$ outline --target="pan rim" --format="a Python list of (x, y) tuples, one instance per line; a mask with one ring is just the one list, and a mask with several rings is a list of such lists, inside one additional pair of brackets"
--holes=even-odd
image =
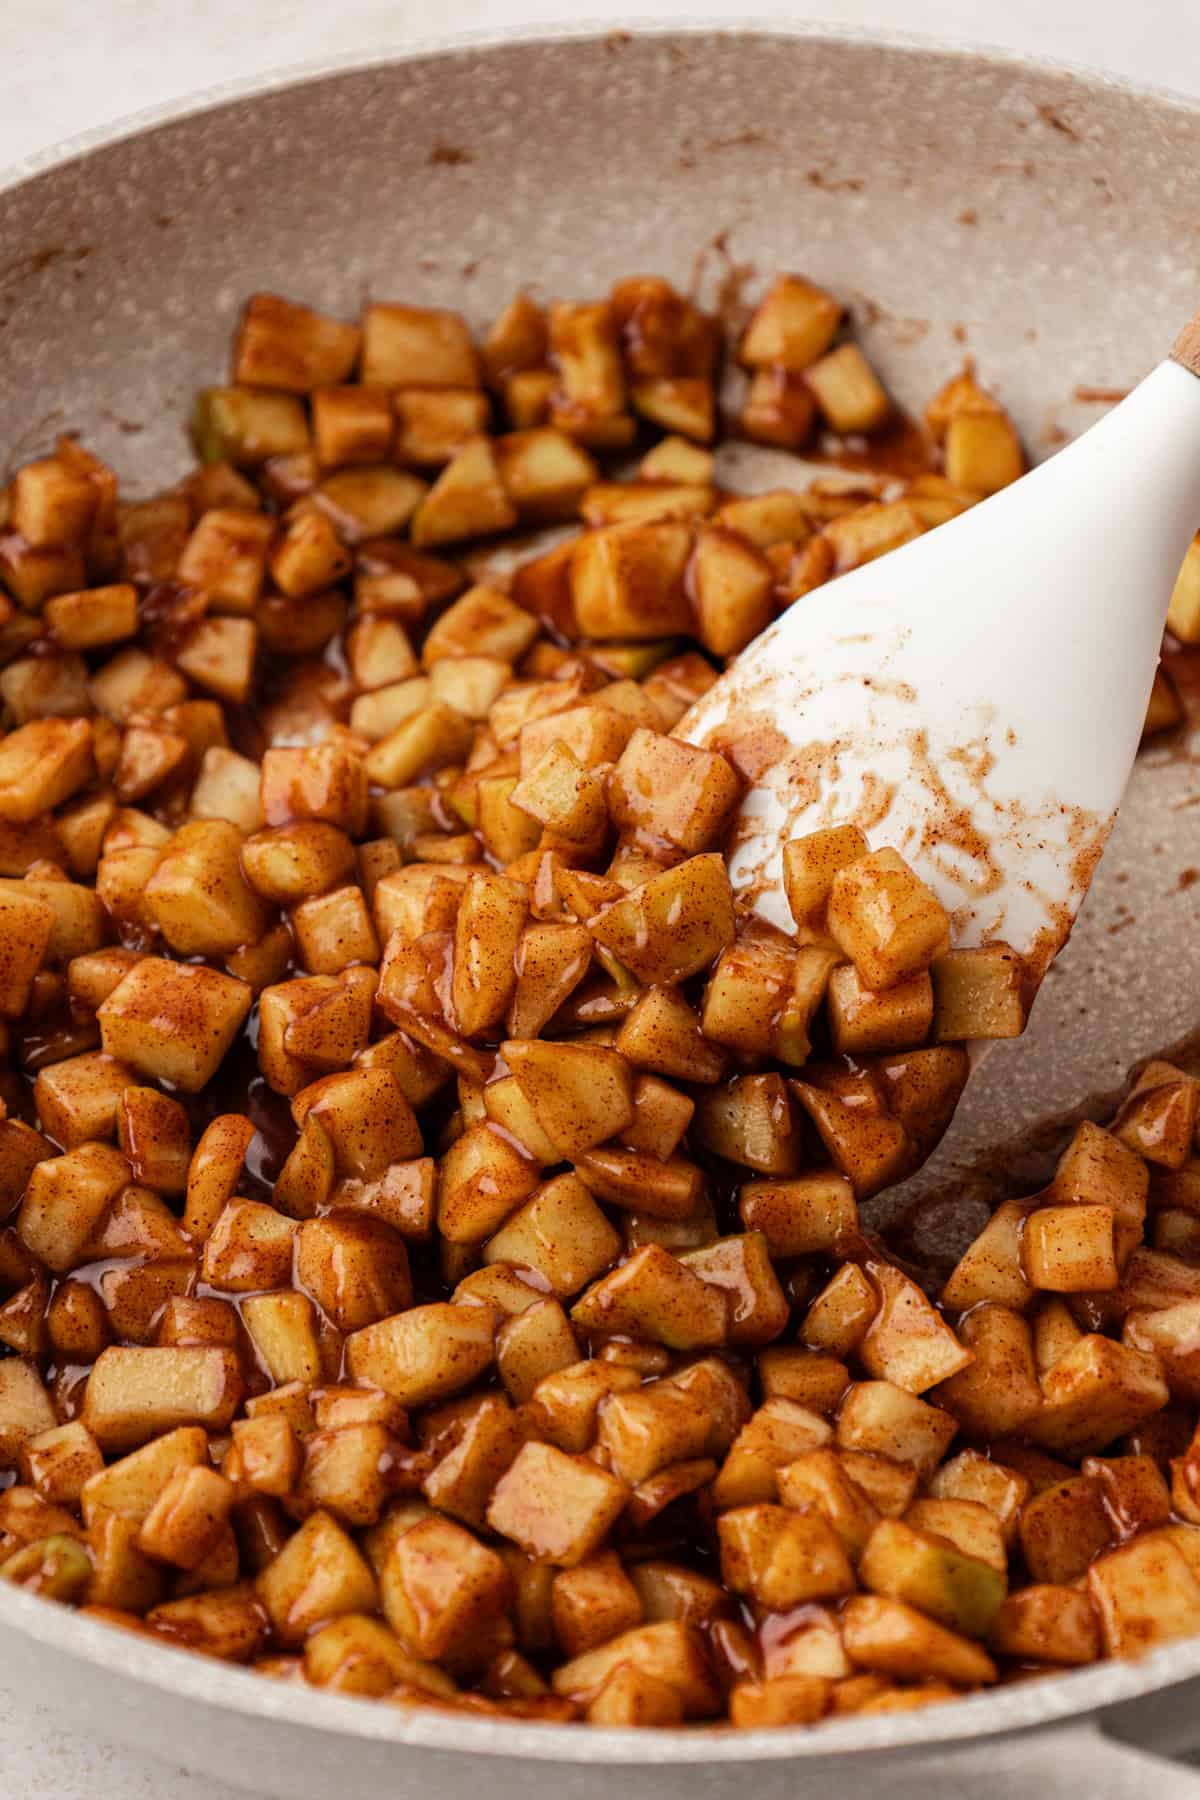
[(410, 1748), (568, 1764), (659, 1767), (800, 1759), (808, 1763), (898, 1751), (914, 1753), (1085, 1721), (1099, 1712), (1200, 1676), (1200, 1638), (1163, 1646), (1138, 1660), (1113, 1659), (910, 1711), (827, 1721), (821, 1725), (735, 1731), (727, 1728), (625, 1729), (472, 1717), (428, 1707), (405, 1708), (266, 1679), (253, 1671), (147, 1638), (0, 1583), (0, 1628), (34, 1640), (47, 1649), (174, 1698), (222, 1709), (240, 1717), (329, 1737)]
[[(1114, 1660), (908, 1712), (832, 1721), (821, 1726), (749, 1731), (602, 1729), (477, 1718), (417, 1707), (408, 1710), (265, 1680), (251, 1671), (156, 1643), (0, 1583), (0, 1629), (172, 1697), (323, 1736), (419, 1749), (560, 1763), (658, 1767), (863, 1757), (886, 1751), (920, 1752), (1083, 1719), (1101, 1710), (1200, 1676), (1200, 1637), (1160, 1648), (1136, 1662)], [(1097, 94), (1116, 94), (1156, 109), (1200, 116), (1200, 101), (1166, 87), (1129, 80), (1065, 60), (1029, 56), (987, 43), (821, 22), (718, 14), (677, 20), (639, 18), (537, 23), (504, 32), (486, 28), (422, 38), (391, 49), (361, 49), (267, 69), (125, 114), (18, 160), (0, 173), (0, 199), (41, 177), (150, 133), (224, 108), (325, 80), (473, 53), (611, 41), (615, 34), (656, 41), (725, 37), (899, 52), (917, 61), (935, 58), (1058, 80)]]
[(561, 44), (724, 37), (792, 43), (802, 41), (899, 52), (915, 59), (935, 57), (1055, 78), (1183, 113), (1200, 114), (1200, 99), (1170, 87), (1127, 79), (1068, 59), (1029, 56), (986, 41), (843, 25), (839, 23), (719, 12), (672, 20), (634, 15), (614, 21), (595, 18), (541, 22), (503, 30), (483, 28), (428, 35), (389, 49), (366, 48), (271, 67), (123, 114), (77, 134), (71, 134), (0, 169), (0, 196), (69, 164), (157, 130), (232, 105), (333, 78), (370, 73), (400, 64), (455, 57), (471, 53)]

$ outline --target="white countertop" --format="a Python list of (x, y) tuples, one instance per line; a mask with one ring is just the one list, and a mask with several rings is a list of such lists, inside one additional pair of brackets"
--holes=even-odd
[[(623, 7), (606, 0), (436, 0), (340, 0), (333, 6), (313, 0), (165, 0), (4, 0), (4, 54), (0, 66), (0, 170), (72, 136), (130, 114), (254, 72), (352, 52), (375, 53), (442, 33), (579, 18), (734, 16), (739, 0), (631, 0)], [(962, 0), (816, 0), (813, 15), (830, 23), (947, 37), (1086, 64), (1144, 82), (1200, 92), (1200, 6), (1190, 0)], [(23, 1800), (237, 1800), (234, 1792), (156, 1761), (74, 1736), (50, 1698), (33, 1711), (8, 1695), (0, 1667), (0, 1787)], [(748, 15), (797, 18), (803, 10), (778, 0), (752, 0)]]

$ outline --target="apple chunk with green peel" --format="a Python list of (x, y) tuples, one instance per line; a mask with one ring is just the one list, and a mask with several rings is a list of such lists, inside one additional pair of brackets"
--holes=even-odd
[(898, 1520), (882, 1519), (875, 1527), (863, 1551), (859, 1565), (859, 1580), (870, 1591), (908, 1603), (944, 1624), (971, 1637), (985, 1637), (1007, 1593), (1007, 1575), (978, 1558), (962, 1554), (949, 1541)]

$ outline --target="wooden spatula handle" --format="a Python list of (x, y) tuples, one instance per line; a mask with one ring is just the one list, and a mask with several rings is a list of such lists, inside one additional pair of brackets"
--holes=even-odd
[(1171, 358), (1200, 378), (1200, 314), (1197, 314), (1180, 332), (1172, 348)]

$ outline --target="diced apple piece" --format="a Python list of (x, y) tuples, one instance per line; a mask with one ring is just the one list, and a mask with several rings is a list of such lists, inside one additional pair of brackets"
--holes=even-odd
[(566, 1452), (580, 1454), (590, 1449), (594, 1443), (598, 1408), (611, 1394), (633, 1391), (640, 1387), (640, 1376), (631, 1368), (590, 1359), (567, 1366), (542, 1378), (535, 1389), (529, 1412), (538, 1436)]
[(949, 923), (943, 906), (895, 850), (883, 848), (837, 871), (829, 892), (827, 922), (830, 933), (855, 966), (868, 989), (886, 989), (925, 970), (949, 945)]
[(898, 1520), (880, 1520), (863, 1551), (858, 1568), (860, 1582), (870, 1591), (907, 1604), (970, 1637), (985, 1637), (1006, 1594), (1006, 1575), (978, 1558), (964, 1555), (946, 1541)]
[(954, 1415), (968, 1435), (984, 1440), (1000, 1438), (1023, 1431), (1040, 1412), (1042, 1402), (1029, 1325), (1017, 1312), (994, 1303), (984, 1303), (971, 1310), (960, 1322), (959, 1337), (974, 1361), (937, 1387), (936, 1402)]
[(689, 523), (677, 520), (652, 520), (615, 524), (585, 533), (578, 539), (570, 564), (570, 585), (579, 629), (584, 635), (601, 640), (646, 640), (671, 636), (691, 629), (692, 617), (683, 581), (693, 536)]
[(447, 1397), (472, 1383), (494, 1361), (494, 1329), (489, 1308), (436, 1303), (410, 1309), (353, 1333), (346, 1344), (349, 1366), (354, 1379), (378, 1386), (408, 1407)]
[(728, 1299), (721, 1289), (704, 1281), (658, 1245), (646, 1245), (588, 1291), (572, 1310), (573, 1321), (581, 1327), (612, 1333), (628, 1333), (678, 1350), (721, 1345), (728, 1337)]
[(23, 824), (30, 823), (68, 799), (89, 780), (93, 771), (92, 734), (86, 719), (35, 718), (8, 733), (0, 744), (0, 819)]
[(633, 734), (616, 765), (609, 786), (609, 804), (614, 822), (625, 831), (646, 831), (665, 838), (687, 852), (696, 854), (718, 838), (739, 796), (739, 781), (725, 757), (640, 728)]
[(1038, 1207), (1026, 1218), (1022, 1235), (1022, 1259), (1028, 1280), (1036, 1289), (1065, 1293), (1115, 1289), (1119, 1280), (1114, 1241), (1114, 1216), (1106, 1206), (1080, 1205)]
[(698, 1628), (680, 1620), (663, 1620), (633, 1628), (555, 1669), (552, 1679), (554, 1690), (591, 1706), (620, 1668), (629, 1667), (642, 1675), (652, 1677), (677, 1693), (685, 1719), (710, 1718), (719, 1711), (720, 1697)]
[(768, 1057), (777, 1047), (781, 1018), (791, 999), (797, 959), (789, 942), (748, 932), (721, 952), (705, 991), (702, 1017), (703, 1035), (748, 1057)]
[(772, 1612), (784, 1612), (814, 1600), (838, 1598), (854, 1591), (854, 1575), (841, 1542), (823, 1515), (815, 1511), (799, 1512), (769, 1504), (741, 1507), (722, 1514), (718, 1522), (722, 1577), (727, 1586)]
[(868, 1374), (890, 1382), (916, 1395), (968, 1367), (974, 1358), (915, 1282), (893, 1266), (872, 1262), (868, 1270), (880, 1293), (880, 1306), (860, 1346), (859, 1355)]
[(625, 1129), (633, 1118), (632, 1071), (622, 1054), (596, 1046), (511, 1040), (504, 1042), (501, 1053), (535, 1113), (539, 1124), (564, 1157), (571, 1158)]
[(361, 334), (358, 328), (270, 293), (252, 295), (243, 312), (235, 346), (234, 379), (254, 387), (282, 389), (300, 393), (348, 378), (358, 355)]
[(6, 1357), (0, 1364), (0, 1468), (11, 1469), (16, 1467), (19, 1455), (30, 1440), (58, 1425), (53, 1404), (34, 1365), (17, 1357)]
[(516, 986), (516, 953), (528, 912), (524, 890), (520, 885), (494, 873), (476, 873), (467, 882), (457, 917), (452, 988), (452, 1003), (459, 1031), (466, 1037), (476, 1036), (498, 1023), (506, 1011)]
[(774, 1257), (806, 1256), (817, 1252), (834, 1253), (840, 1237), (857, 1229), (858, 1217), (852, 1186), (841, 1176), (820, 1171), (783, 1180), (763, 1180), (746, 1183), (740, 1190), (739, 1215), (747, 1229), (762, 1232)]
[(1008, 945), (996, 943), (974, 948), (954, 947), (935, 959), (930, 968), (934, 1000), (933, 1035), (938, 1041), (1019, 1037), (1025, 1028), (1026, 1009), (1022, 993), (1024, 971), (1020, 957)]
[(218, 1431), (229, 1425), (244, 1391), (236, 1355), (224, 1349), (170, 1347), (156, 1348), (113, 1346), (103, 1351), (91, 1370), (84, 1398), (82, 1418), (105, 1451), (130, 1449), (178, 1426), (197, 1423)]
[(928, 1492), (937, 1499), (951, 1499), (984, 1505), (996, 1516), (1008, 1543), (1015, 1534), (1020, 1513), (1030, 1492), (1030, 1483), (1024, 1475), (973, 1450), (964, 1450), (938, 1468), (930, 1480)]
[(378, 1572), (384, 1614), (405, 1647), (423, 1659), (442, 1659), (462, 1649), (496, 1622), (510, 1597), (511, 1581), (501, 1557), (453, 1520), (431, 1516), (417, 1521), (397, 1536), (384, 1555)]
[(302, 747), (274, 747), (266, 751), (262, 761), (261, 794), (263, 815), (267, 826), (285, 825), (300, 820), (319, 820), (340, 828), (352, 837), (360, 836), (365, 826), (367, 803), (367, 784), (362, 757), (338, 742), (332, 742)]
[(78, 1419), (62, 1425), (52, 1425), (25, 1440), (19, 1451), (18, 1466), (22, 1480), (30, 1483), (47, 1503), (78, 1508), (83, 1491), (91, 1477), (104, 1470), (103, 1456), (92, 1434)]
[(68, 1057), (39, 1071), (34, 1083), (34, 1098), (39, 1121), (52, 1138), (68, 1149), (115, 1135), (122, 1093), (133, 1080), (132, 1071), (101, 1053), (89, 1053)]
[(1087, 1589), (1099, 1616), (1102, 1641), (1107, 1655), (1135, 1656), (1158, 1644), (1194, 1634), (1200, 1624), (1200, 1579), (1166, 1532), (1150, 1532), (1097, 1559), (1087, 1571)]
[(216, 1471), (199, 1465), (178, 1470), (168, 1479), (142, 1524), (138, 1546), (145, 1554), (189, 1572), (198, 1568), (218, 1543), (227, 1524), (236, 1496), (235, 1486)]
[(830, 1444), (833, 1431), (826, 1421), (804, 1406), (782, 1398), (768, 1399), (742, 1427), (730, 1445), (713, 1489), (713, 1501), (718, 1507), (741, 1506), (775, 1499), (777, 1473), (797, 1460)]
[(129, 1180), (129, 1165), (124, 1156), (111, 1146), (89, 1141), (60, 1157), (42, 1160), (30, 1173), (17, 1223), (17, 1235), (26, 1248), (51, 1270), (60, 1275), (75, 1267), (113, 1200)]
[(642, 1623), (643, 1613), (641, 1598), (617, 1557), (610, 1552), (554, 1574), (551, 1603), (555, 1634), (563, 1651), (568, 1657), (576, 1657)]
[(1124, 1144), (1152, 1164), (1171, 1169), (1181, 1168), (1192, 1153), (1200, 1109), (1200, 1081), (1168, 1062), (1152, 1061), (1141, 1073), (1113, 1122), (1113, 1134)]
[(844, 825), (822, 829), (785, 843), (783, 854), (783, 882), (790, 909), (797, 926), (808, 926), (820, 918), (828, 901), (834, 880), (839, 871), (869, 855), (869, 846), (865, 835), (858, 826)]
[(1095, 1556), (1111, 1544), (1113, 1533), (1099, 1485), (1088, 1476), (1071, 1477), (1045, 1488), (1026, 1503), (1020, 1519), (1020, 1540), (1025, 1561), (1034, 1580), (1060, 1583), (1071, 1582), (1084, 1572)]
[(858, 1200), (866, 1199), (900, 1177), (913, 1162), (913, 1145), (901, 1121), (884, 1108), (876, 1093), (872, 1100), (870, 1078), (859, 1076), (847, 1097), (837, 1091), (836, 1083), (830, 1088), (815, 1081), (792, 1081), (788, 1084), (813, 1122), (836, 1168), (851, 1182)]
[(586, 1458), (569, 1456), (549, 1444), (528, 1442), (498, 1484), (488, 1510), (488, 1521), (493, 1530), (517, 1543), (530, 1557), (572, 1568), (594, 1553), (625, 1506), (629, 1491), (625, 1483)]
[(484, 1254), (486, 1262), (511, 1262), (535, 1269), (554, 1293), (564, 1297), (578, 1292), (586, 1283), (614, 1263), (620, 1253), (620, 1240), (577, 1175), (566, 1173), (541, 1186), (486, 1245)]
[(707, 1447), (708, 1423), (682, 1392), (655, 1382), (637, 1392), (609, 1397), (600, 1407), (598, 1442), (608, 1453), (614, 1473), (633, 1487), (645, 1481), (670, 1464), (696, 1457)]
[(983, 1301), (992, 1301), (1021, 1311), (1033, 1300), (1033, 1291), (1026, 1277), (1021, 1254), (1023, 1226), (1033, 1206), (1033, 1202), (1009, 1201), (999, 1206), (983, 1230), (966, 1250), (945, 1284), (942, 1293), (943, 1303), (954, 1310), (964, 1311)]
[(1073, 1456), (1098, 1452), (1160, 1410), (1167, 1402), (1168, 1390), (1156, 1357), (1089, 1333), (1046, 1374), (1042, 1382), (1044, 1405), (1029, 1431), (1034, 1442), (1058, 1455)]
[(624, 898), (604, 908), (588, 925), (593, 937), (644, 982), (680, 982), (702, 969), (735, 937), (732, 895), (724, 862), (719, 854), (697, 855), (647, 881)]
[(414, 545), (424, 548), (505, 531), (517, 523), (518, 513), (506, 491), (492, 444), (486, 436), (471, 436), (447, 465), (414, 513), (410, 527)]
[(990, 1657), (970, 1639), (943, 1627), (903, 1602), (874, 1595), (852, 1596), (842, 1613), (843, 1635), (849, 1657), (855, 1665), (906, 1680), (938, 1678), (963, 1687), (991, 1684), (996, 1678), (996, 1669)]
[(255, 1582), (257, 1594), (268, 1615), (277, 1641), (285, 1646), (300, 1647), (313, 1627), (344, 1614), (372, 1611), (376, 1604), (376, 1582), (371, 1570), (346, 1532), (326, 1512), (315, 1511), (275, 1556)]
[(497, 1363), (502, 1381), (510, 1397), (518, 1406), (530, 1400), (539, 1383), (548, 1375), (574, 1365), (579, 1359), (579, 1346), (565, 1311), (556, 1299), (548, 1297), (534, 1303), (523, 1312), (509, 1319), (499, 1330), (496, 1341)]
[(1087, 1594), (1069, 1586), (1033, 1583), (1007, 1596), (992, 1622), (988, 1643), (999, 1654), (1022, 1663), (1050, 1663), (1065, 1666), (1083, 1666), (1100, 1658), (1100, 1635), (1095, 1611)]
[(392, 1164), (420, 1156), (424, 1144), (417, 1120), (394, 1075), (385, 1067), (365, 1067), (325, 1076), (301, 1091), (293, 1101), (293, 1113), (299, 1126), (311, 1115), (322, 1127), (332, 1143), (339, 1174), (366, 1181), (382, 1176)]
[(892, 409), (888, 395), (861, 349), (855, 343), (844, 343), (805, 367), (805, 379), (830, 426), (841, 434), (868, 433), (888, 422)]
[(876, 1380), (852, 1385), (840, 1409), (836, 1427), (837, 1443), (842, 1449), (877, 1453), (914, 1466), (925, 1478), (932, 1473), (956, 1431), (956, 1422), (947, 1412), (930, 1405), (889, 1382)]
[(817, 1510), (823, 1515), (842, 1543), (848, 1556), (856, 1562), (879, 1520), (879, 1514), (869, 1495), (851, 1476), (843, 1459), (829, 1448), (811, 1450), (776, 1471), (779, 1498), (786, 1507)]
[(776, 1074), (737, 1077), (721, 1088), (715, 1088), (697, 1097), (694, 1127), (698, 1141), (721, 1156), (766, 1174), (790, 1176), (798, 1170), (801, 1145), (785, 1082)]
[(680, 1256), (681, 1263), (711, 1285), (724, 1289), (729, 1296), (729, 1343), (755, 1347), (775, 1340), (786, 1328), (790, 1309), (773, 1267), (765, 1237), (760, 1232), (752, 1231), (734, 1236), (721, 1237), (713, 1243)]
[(160, 958), (145, 957), (134, 966), (97, 1010), (105, 1053), (156, 1079), (172, 1081), (187, 1092), (198, 1092), (211, 1079), (251, 1008), (253, 993), (246, 984), (203, 966), (176, 964)]
[(879, 1294), (863, 1270), (856, 1263), (845, 1263), (839, 1268), (813, 1300), (801, 1327), (801, 1338), (804, 1344), (846, 1358), (857, 1352), (879, 1307)]
[(181, 955), (221, 956), (261, 937), (266, 925), (266, 912), (244, 879), (241, 866), (242, 834), (235, 825), (215, 819), (194, 821), (177, 831), (162, 855), (145, 890), (145, 904), (170, 946)]
[(523, 1154), (492, 1124), (482, 1123), (465, 1131), (441, 1160), (437, 1219), (438, 1229), (450, 1242), (480, 1242), (494, 1232), (538, 1186), (539, 1170), (535, 1161)]
[(649, 987), (626, 1017), (617, 1039), (617, 1049), (636, 1066), (683, 1081), (711, 1083), (719, 1079), (726, 1065), (722, 1052), (705, 1038), (699, 1020), (685, 999), (674, 987)]
[(738, 346), (738, 360), (754, 368), (777, 365), (796, 372), (808, 367), (828, 350), (842, 317), (842, 306), (830, 294), (798, 275), (784, 274), (777, 277), (773, 285), (754, 312)]

